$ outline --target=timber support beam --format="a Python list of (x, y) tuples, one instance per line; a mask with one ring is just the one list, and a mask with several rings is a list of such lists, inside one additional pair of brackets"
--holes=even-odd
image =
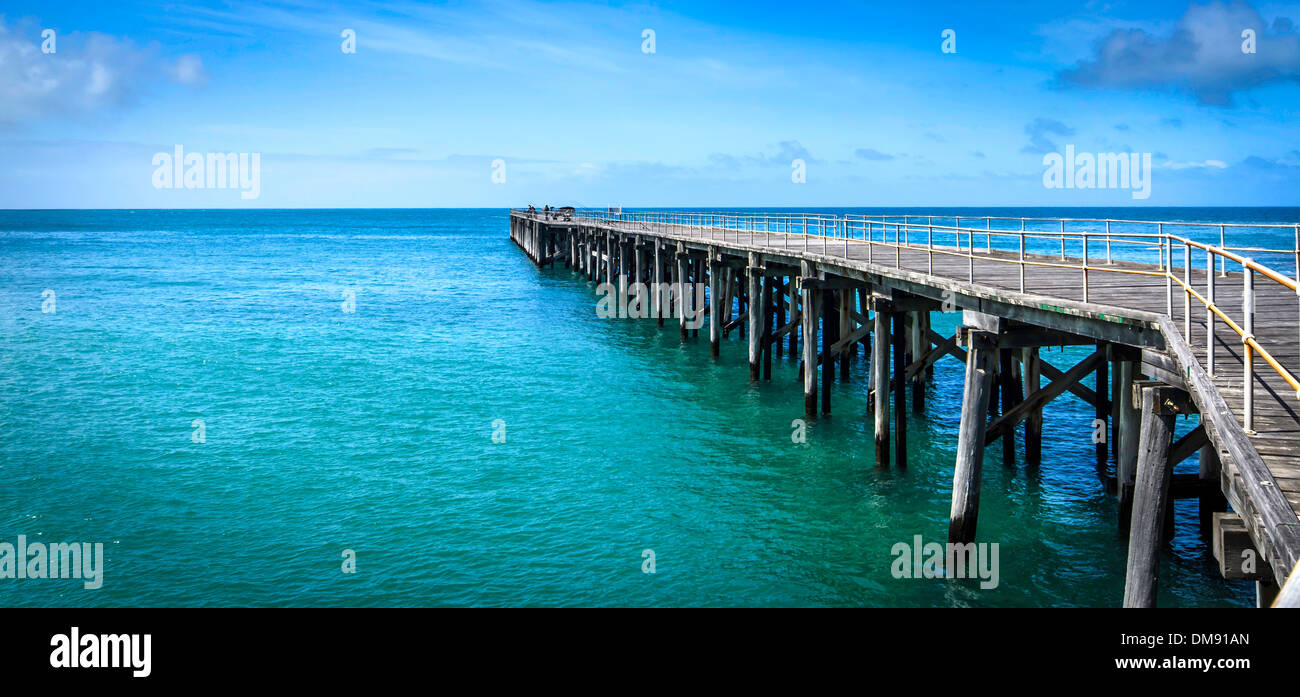
[(997, 355), (996, 334), (960, 327), (958, 331), (959, 341), (967, 347), (969, 354), (966, 366), (950, 514), (949, 543), (965, 544), (973, 542), (976, 535), (983, 459), (986, 439), (986, 420), (993, 384)]

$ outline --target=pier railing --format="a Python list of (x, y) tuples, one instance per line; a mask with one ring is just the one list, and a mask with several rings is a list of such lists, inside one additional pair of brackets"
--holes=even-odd
[[(1253, 433), (1255, 361), (1258, 357), (1282, 378), (1300, 401), (1300, 381), (1289, 367), (1255, 337), (1255, 285), (1258, 280), (1279, 285), (1295, 297), (1300, 296), (1296, 275), (1300, 267), (1300, 224), (1256, 224), (1076, 218), (945, 217), (930, 215), (741, 214), (732, 212), (579, 210), (573, 218), (582, 222), (740, 242), (760, 247), (774, 245), (824, 256), (850, 258), (852, 248), (864, 248), (868, 262), (903, 267), (903, 252), (924, 252), (927, 256), (927, 273), (933, 275), (936, 256), (967, 258), (967, 281), (977, 284), (976, 261), (1010, 264), (1019, 267), (1019, 291), (1026, 294), (1026, 269), (1045, 268), (1078, 271), (1081, 279), (1081, 301), (1090, 303), (1089, 274), (1112, 273), (1163, 279), (1167, 288), (1165, 314), (1173, 320), (1175, 295), (1182, 295), (1184, 340), (1204, 356), (1206, 373), (1215, 374), (1216, 327), (1220, 322), (1234, 333), (1243, 350), (1243, 427)], [(1230, 283), (1240, 284), (1242, 306), (1237, 313), (1216, 300), (1216, 290)], [(1205, 309), (1206, 333), (1204, 345), (1192, 341), (1192, 302)], [(1239, 244), (1242, 236), (1263, 237), (1263, 244)], [(1286, 237), (1291, 244), (1267, 246), (1270, 238)], [(1300, 339), (1300, 304), (1293, 335)], [(1259, 263), (1258, 256), (1274, 263)]]

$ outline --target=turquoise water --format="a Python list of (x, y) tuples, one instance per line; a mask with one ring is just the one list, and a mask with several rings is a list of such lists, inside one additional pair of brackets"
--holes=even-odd
[[(999, 587), (982, 591), (975, 580), (893, 579), (894, 543), (945, 540), (962, 365), (941, 360), (928, 393), (928, 418), (909, 421), (909, 467), (882, 471), (874, 466), (861, 369), (833, 391), (834, 416), (810, 422), (806, 444), (791, 442), (791, 420), (802, 417), (802, 391), (793, 362), (777, 361), (771, 383), (749, 384), (743, 346), (734, 338), (711, 360), (706, 335), (685, 341), (651, 321), (597, 319), (593, 288), (564, 269), (536, 270), (508, 238), (504, 210), (341, 211), (0, 211), (0, 541), (103, 542), (104, 587), (88, 591), (76, 580), (0, 579), (0, 605), (116, 606), (339, 605), (732, 605), (957, 606), (1119, 605), (1126, 553), (1116, 531), (1116, 505), (1095, 477), (1089, 407), (1068, 396), (1048, 407), (1043, 466), (1006, 468), (991, 448), (985, 468), (978, 537), (1000, 545)], [(1253, 604), (1253, 587), (1220, 580), (1196, 530), (1194, 501), (1178, 503), (1178, 533), (1162, 568), (1162, 606)], [(1083, 354), (1069, 349), (1045, 357), (1063, 369)], [(1295, 209), (1234, 215), (1295, 220)], [(957, 317), (935, 313), (935, 329), (948, 334)], [(345, 548), (356, 553), (356, 574), (341, 572)], [(655, 550), (656, 574), (641, 572), (646, 549)], [(41, 312), (46, 289), (54, 291), (54, 313)], [(198, 418), (206, 442), (194, 442)]]

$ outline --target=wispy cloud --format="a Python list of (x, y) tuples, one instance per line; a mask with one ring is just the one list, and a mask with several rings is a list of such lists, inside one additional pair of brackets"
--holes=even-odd
[(1027, 153), (1040, 154), (1058, 150), (1056, 144), (1048, 137), (1049, 135), (1066, 136), (1073, 135), (1076, 131), (1059, 121), (1042, 117), (1038, 117), (1025, 126), (1024, 133), (1030, 137), (1030, 143), (1022, 148), (1021, 152)]
[(1278, 173), (1300, 173), (1300, 153), (1292, 151), (1290, 160), (1266, 158), (1252, 155), (1244, 159), (1240, 164), (1244, 167), (1256, 170), (1260, 170)]
[[(199, 36), (216, 31), (253, 40), (271, 30), (300, 37), (317, 37), (337, 42), (344, 27), (356, 31), (357, 53), (366, 52), (427, 59), (441, 62), (522, 73), (534, 70), (540, 63), (618, 74), (624, 70), (604, 45), (611, 33), (603, 33), (589, 21), (579, 24), (558, 22), (556, 13), (539, 13), (532, 3), (512, 2), (433, 7), (420, 3), (407, 2), (381, 3), (364, 17), (360, 8), (354, 11), (341, 6), (309, 2), (269, 3), (236, 1), (223, 8), (198, 8), (177, 23), (194, 28)], [(601, 19), (609, 19), (613, 12), (608, 10)]]
[(1166, 161), (1159, 164), (1158, 167), (1166, 169), (1178, 170), (1195, 169), (1223, 169), (1228, 167), (1226, 162), (1211, 159), (1202, 161), (1188, 161), (1184, 162), (1172, 161)]
[(872, 148), (859, 148), (854, 151), (854, 155), (859, 158), (874, 161), (886, 161), (895, 159), (895, 156)]
[(771, 152), (762, 152), (757, 155), (730, 155), (724, 152), (715, 152), (708, 156), (708, 164), (724, 169), (739, 169), (743, 166), (788, 166), (795, 160), (802, 160), (809, 164), (819, 164), (823, 161), (815, 158), (811, 152), (797, 140), (780, 140)]

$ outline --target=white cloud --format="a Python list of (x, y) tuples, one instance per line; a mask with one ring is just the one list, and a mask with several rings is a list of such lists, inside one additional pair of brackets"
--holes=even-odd
[(129, 104), (163, 80), (189, 85), (200, 84), (207, 79), (201, 60), (196, 55), (182, 55), (172, 63), (160, 57), (157, 45), (141, 49), (130, 41), (99, 33), (58, 35), (55, 53), (42, 53), (39, 34), (27, 35), (26, 27), (7, 27), (0, 17), (0, 127), (35, 121), (71, 117)]
[[(1277, 17), (1270, 24), (1249, 4), (1235, 0), (1230, 3), (1192, 4), (1169, 35), (1154, 35), (1142, 29), (1117, 29), (1097, 43), (1094, 56), (1057, 75), (1057, 85), (1091, 88), (1134, 89), (1164, 89), (1192, 93), (1201, 103), (1224, 106), (1231, 105), (1234, 93), (1264, 84), (1300, 81), (1300, 36), (1289, 18)], [(1244, 30), (1253, 30), (1257, 38), (1255, 54), (1242, 52)]]
[(184, 85), (201, 85), (206, 83), (207, 75), (200, 58), (194, 54), (186, 54), (181, 56), (173, 63), (166, 66), (166, 72), (174, 82)]

